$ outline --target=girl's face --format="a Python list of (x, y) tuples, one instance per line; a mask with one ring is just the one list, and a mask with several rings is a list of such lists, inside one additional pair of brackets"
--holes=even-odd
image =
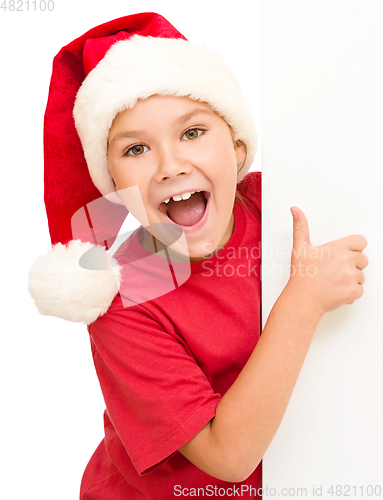
[[(116, 185), (116, 191), (137, 185), (150, 223), (177, 223), (184, 231), (191, 259), (197, 260), (213, 253), (228, 242), (234, 227), (233, 207), (237, 180), (237, 166), (245, 159), (245, 146), (235, 145), (228, 125), (204, 103), (194, 101), (185, 97), (153, 96), (145, 100), (139, 100), (134, 107), (118, 114), (111, 127), (108, 140), (108, 166)], [(177, 201), (177, 195), (193, 192), (197, 192), (186, 200)]]

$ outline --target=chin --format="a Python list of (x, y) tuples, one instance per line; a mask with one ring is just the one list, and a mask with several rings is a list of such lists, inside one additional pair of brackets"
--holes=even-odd
[(208, 242), (204, 242), (199, 245), (191, 245), (188, 247), (189, 253), (189, 257), (192, 259), (202, 259), (207, 257), (214, 253), (217, 249), (219, 247), (213, 243)]

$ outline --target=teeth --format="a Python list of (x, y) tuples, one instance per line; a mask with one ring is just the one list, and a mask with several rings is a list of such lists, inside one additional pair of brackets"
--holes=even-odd
[(173, 196), (173, 200), (176, 201), (186, 200), (190, 198), (192, 194), (193, 194), (197, 191), (192, 191), (194, 192), (186, 192), (180, 195), (177, 195)]
[[(201, 191), (194, 191), (190, 192), (187, 192), (182, 194), (176, 195), (172, 197), (173, 200), (176, 201), (186, 200), (190, 198), (192, 194), (199, 192)], [(163, 203), (168, 204), (170, 200), (170, 198), (163, 201), (165, 202)]]

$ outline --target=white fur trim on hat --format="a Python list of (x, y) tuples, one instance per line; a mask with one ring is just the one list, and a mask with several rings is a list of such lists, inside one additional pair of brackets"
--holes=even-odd
[[(74, 110), (75, 125), (81, 141), (91, 177), (95, 185), (104, 196), (114, 192), (114, 185), (107, 166), (107, 139), (113, 120), (119, 112), (133, 107), (138, 99), (145, 99), (153, 95), (167, 95), (185, 97), (208, 103), (214, 111), (221, 115), (232, 129), (235, 141), (239, 140), (245, 144), (247, 152), (246, 161), (240, 173), (240, 178), (246, 174), (253, 160), (257, 146), (257, 136), (253, 119), (244, 99), (242, 92), (232, 72), (217, 53), (205, 46), (196, 44), (180, 39), (144, 37), (137, 35), (128, 40), (119, 41), (111, 47), (104, 57), (85, 79), (77, 94)], [(122, 200), (113, 194), (110, 200), (122, 204)]]
[[(66, 246), (58, 243), (45, 255), (38, 258), (31, 269), (29, 279), (29, 291), (40, 313), (44, 315), (54, 316), (70, 321), (90, 324), (100, 316), (106, 313), (118, 291), (121, 283), (121, 268), (114, 259), (108, 256), (104, 247), (94, 245), (76, 240), (71, 242)], [(86, 269), (79, 264), (80, 259), (88, 250), (92, 261), (92, 269)]]

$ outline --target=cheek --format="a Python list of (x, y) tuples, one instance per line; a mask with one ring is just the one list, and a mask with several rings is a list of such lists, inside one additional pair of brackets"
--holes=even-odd
[(123, 160), (117, 160), (113, 158), (108, 158), (108, 167), (110, 174), (111, 174), (116, 186), (116, 190), (125, 188), (130, 187), (138, 184), (132, 173), (123, 163)]
[(233, 145), (231, 139), (226, 140), (215, 141), (214, 147), (209, 148), (209, 147), (205, 149), (203, 156), (206, 162), (207, 168), (215, 169), (220, 174), (224, 172), (231, 174), (233, 171), (236, 175), (237, 170), (236, 153)]
[(109, 172), (111, 175), (116, 186), (119, 184), (119, 178), (118, 171), (116, 168), (116, 163), (111, 156), (111, 155), (108, 154), (107, 159), (107, 164)]

